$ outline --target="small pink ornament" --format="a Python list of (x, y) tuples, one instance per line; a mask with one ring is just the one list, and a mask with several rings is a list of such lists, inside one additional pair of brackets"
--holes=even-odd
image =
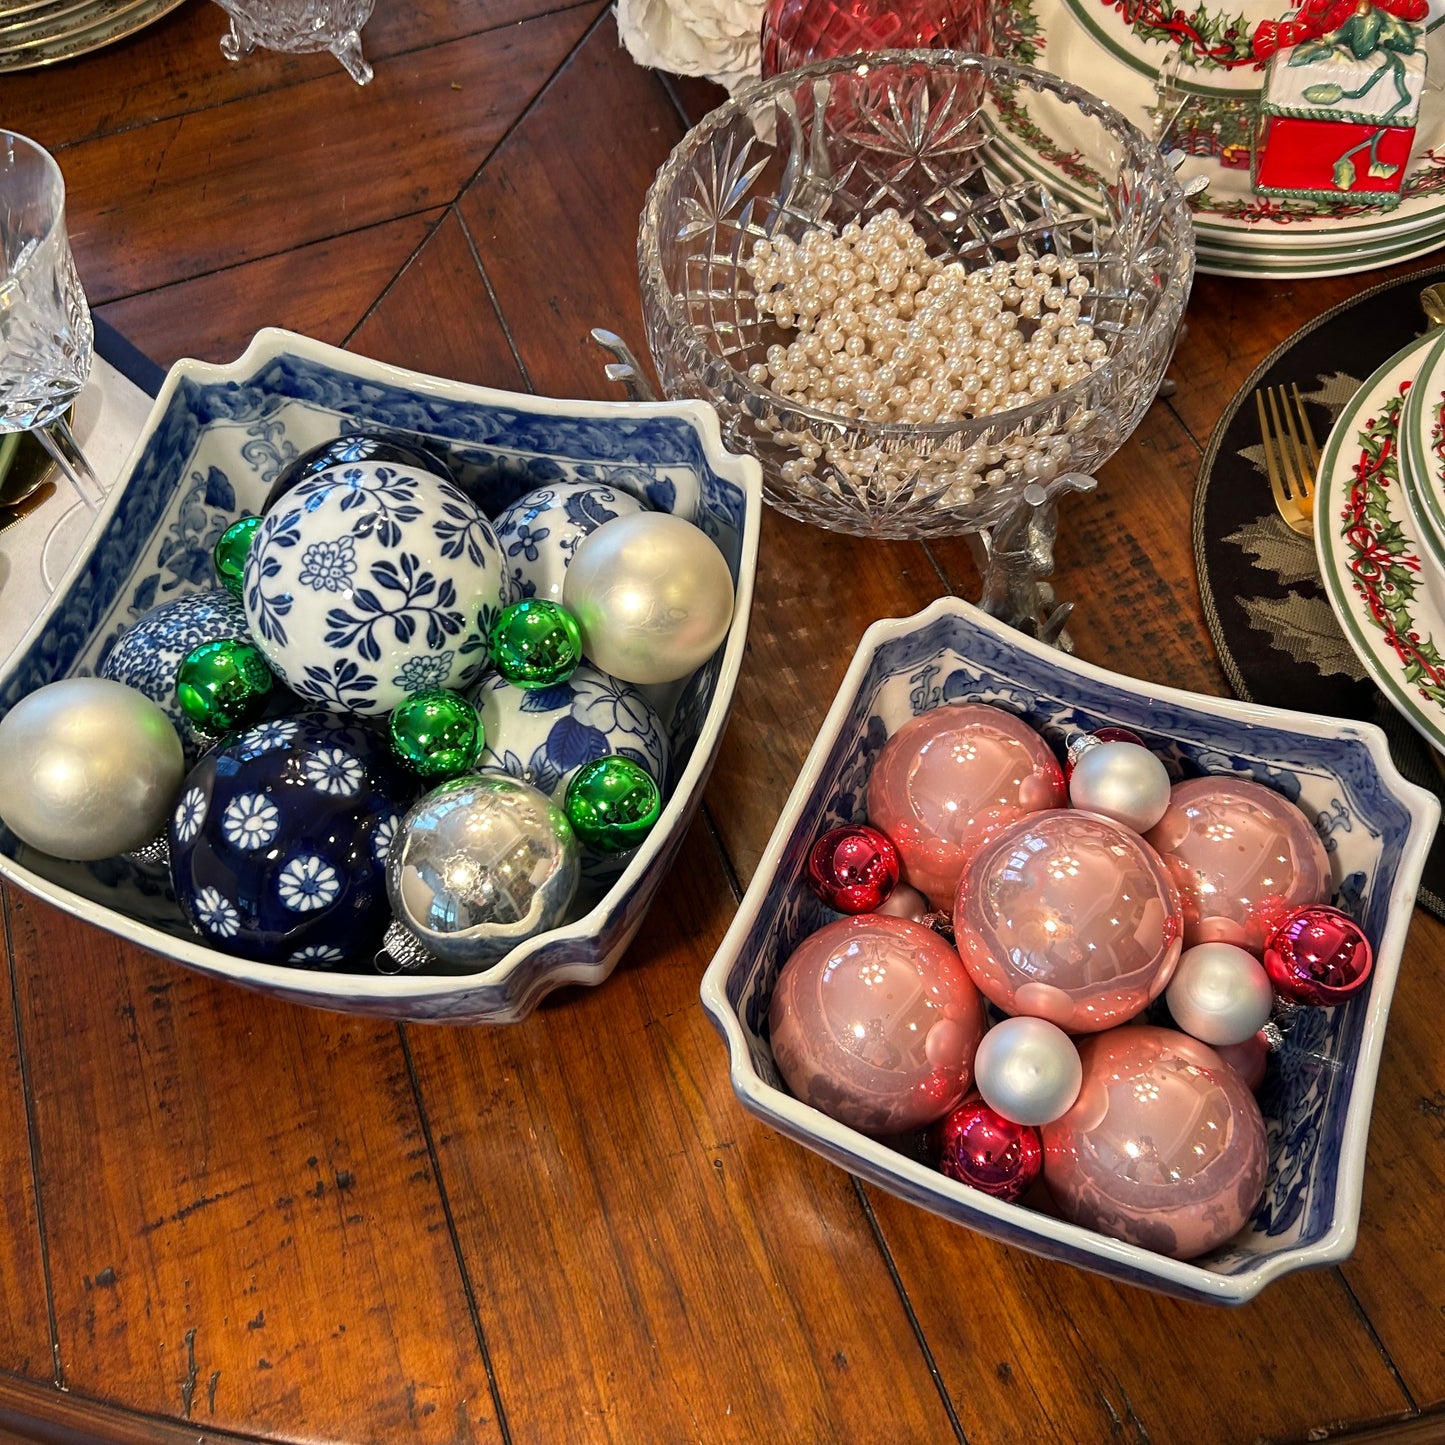
[(1237, 1072), (1252, 1092), (1257, 1092), (1265, 1078), (1270, 1050), (1269, 1040), (1265, 1032), (1261, 1030), (1245, 1041), (1234, 1045), (1212, 1046), (1220, 1058)]
[(1261, 957), (1270, 932), (1296, 907), (1326, 901), (1332, 892), (1329, 860), (1322, 843), (1306, 816), (1284, 797), (1250, 780), (1211, 776), (1175, 784), (1166, 813), (1145, 838), (1159, 853), (1179, 890), (1183, 906), (1185, 947), (1214, 941), (1232, 944)]
[(1270, 937), (1264, 951), (1264, 967), (1279, 994), (1294, 1003), (1329, 1007), (1347, 1000), (1364, 988), (1372, 971), (1373, 958), (1370, 943), (1357, 923), (1340, 910), (1325, 904), (1299, 908), (1288, 915)]
[(1181, 952), (1180, 898), (1158, 859), (1138, 835), (1106, 818), (1068, 810), (1056, 810), (1022, 818), (982, 847), (961, 876), (952, 919), (958, 950), (973, 981), (988, 998), (1006, 1012), (1043, 1018), (1072, 1033), (1096, 1032), (1136, 1017), (1167, 985)]
[(930, 911), (930, 907), (926, 898), (917, 890), (904, 883), (898, 883), (875, 911), (879, 913), (907, 919), (921, 923)]
[(940, 1125), (941, 1151), (938, 1167), (947, 1176), (1005, 1202), (1015, 1201), (1037, 1181), (1042, 1167), (1042, 1145), (1036, 1128), (1011, 1122), (977, 1098), (969, 1098), (948, 1115)]
[(1045, 1181), (1066, 1217), (1098, 1232), (1179, 1259), (1193, 1259), (1229, 1239), (1247, 1222), (1264, 1188), (1268, 1161), (1265, 1126), (1258, 1106), (1243, 1079), (1207, 1046), (1175, 1031), (1148, 1026), (1133, 1026), (1082, 1041), (1083, 1085), (1073, 1109), (1042, 1129)]
[(971, 1082), (973, 1058), (984, 1029), (984, 1007), (952, 948), (932, 930), (913, 922), (877, 913), (835, 921), (802, 940), (782, 969), (771, 1000), (769, 1022), (773, 1056), (790, 1089), (800, 1099), (852, 1127), (875, 1134), (900, 1134), (936, 1120), (962, 1100)]
[(814, 845), (809, 854), (807, 866), (808, 881), (814, 892), (830, 907), (842, 913), (857, 914), (876, 910), (889, 896), (898, 882), (900, 865), (897, 850), (889, 839), (876, 829), (863, 825), (843, 825), (827, 831)]
[(962, 703), (939, 706), (908, 722), (891, 737), (874, 765), (868, 784), (867, 803), (868, 820), (894, 841), (902, 858), (906, 880), (927, 895), (936, 908), (949, 907), (964, 864), (986, 840), (1023, 815), (1065, 804), (1063, 775), (1051, 750), (1039, 735), (1012, 714), (984, 704)]

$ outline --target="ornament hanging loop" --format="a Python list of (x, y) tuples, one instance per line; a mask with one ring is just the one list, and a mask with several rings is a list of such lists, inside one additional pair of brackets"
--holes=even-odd
[(1065, 627), (1074, 603), (1057, 603), (1052, 585), (1046, 580), (1054, 571), (1053, 549), (1058, 527), (1057, 501), (1067, 492), (1091, 492), (1098, 484), (1092, 475), (1067, 471), (1047, 481), (1030, 482), (1014, 506), (992, 529), (969, 534), (969, 542), (984, 582), (979, 605), (988, 614), (1062, 651), (1073, 652)]

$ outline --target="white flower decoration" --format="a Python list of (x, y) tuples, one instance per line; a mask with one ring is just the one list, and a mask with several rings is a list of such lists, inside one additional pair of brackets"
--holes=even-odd
[(335, 900), (340, 890), (340, 881), (335, 870), (316, 855), (302, 855), (289, 861), (281, 871), (277, 881), (278, 891), (284, 905), (292, 911), (305, 912), (323, 908)]
[(274, 840), (279, 830), (280, 815), (276, 807), (263, 794), (251, 793), (236, 796), (224, 809), (221, 824), (224, 837), (234, 846), (248, 851), (262, 849)]
[(359, 792), (365, 779), (365, 771), (359, 760), (341, 748), (322, 748), (305, 760), (304, 770), (307, 780), (317, 785), (319, 791), (340, 796), (353, 796)]
[(619, 0), (617, 16), (620, 35), (635, 62), (683, 75), (703, 75), (727, 87), (731, 93), (760, 74), (760, 37), (764, 0)]
[(398, 814), (392, 813), (379, 824), (373, 834), (371, 847), (374, 859), (379, 865), (385, 863), (400, 820)]
[(246, 732), (240, 740), (240, 747), (253, 756), (262, 754), (285, 746), (293, 740), (297, 731), (296, 723), (289, 720), (272, 720), (262, 722)]
[(232, 938), (239, 932), (239, 915), (234, 906), (214, 887), (205, 887), (195, 896), (194, 907), (196, 915), (202, 925), (212, 934), (221, 938)]
[(319, 963), (339, 962), (344, 956), (340, 949), (329, 945), (310, 945), (292, 953), (289, 959), (290, 963), (303, 965)]
[(194, 787), (187, 791), (178, 804), (174, 817), (175, 830), (178, 841), (183, 844), (188, 843), (195, 837), (204, 821), (207, 811), (207, 797), (201, 789)]

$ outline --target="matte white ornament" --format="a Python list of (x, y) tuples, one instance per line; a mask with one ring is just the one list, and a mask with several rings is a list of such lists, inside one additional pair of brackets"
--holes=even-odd
[(1089, 747), (1079, 754), (1068, 783), (1071, 806), (1105, 816), (1141, 834), (1156, 826), (1169, 806), (1171, 782), (1163, 763), (1147, 748), (1129, 742), (1115, 741)]
[(1249, 952), (1228, 943), (1203, 943), (1184, 951), (1164, 996), (1175, 1022), (1182, 1031), (1210, 1045), (1225, 1046), (1247, 1042), (1270, 1018), (1274, 1002), (1272, 985), (1263, 966)]
[(1003, 1020), (985, 1034), (974, 1059), (975, 1085), (989, 1107), (1014, 1123), (1039, 1126), (1059, 1118), (1073, 1105), (1082, 1084), (1082, 1064), (1074, 1043), (1062, 1029), (1044, 1019), (1020, 1016)]

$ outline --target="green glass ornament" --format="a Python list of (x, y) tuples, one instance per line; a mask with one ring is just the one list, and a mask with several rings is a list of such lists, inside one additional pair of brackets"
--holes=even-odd
[(424, 779), (438, 782), (454, 778), (473, 771), (484, 744), (483, 728), (476, 708), (458, 693), (444, 689), (425, 689), (412, 695), (391, 712), (389, 730), (393, 749), (398, 757)]
[(199, 729), (211, 734), (223, 733), (256, 721), (265, 711), (275, 679), (261, 652), (246, 639), (228, 638), (199, 645), (184, 658), (177, 672), (177, 698), (184, 713)]
[(220, 535), (213, 552), (213, 563), (220, 584), (238, 598), (242, 593), (245, 564), (255, 535), (264, 520), (259, 516), (248, 516), (232, 524)]
[(489, 640), (492, 661), (498, 672), (510, 682), (524, 689), (540, 689), (564, 682), (581, 661), (582, 647), (579, 629), (573, 616), (559, 604), (548, 599), (532, 598), (514, 603), (502, 610), (494, 623)]
[(646, 838), (660, 816), (662, 801), (660, 789), (646, 769), (631, 759), (618, 755), (608, 755), (582, 765), (567, 785), (563, 809), (581, 843), (597, 852), (621, 853), (638, 847)]

